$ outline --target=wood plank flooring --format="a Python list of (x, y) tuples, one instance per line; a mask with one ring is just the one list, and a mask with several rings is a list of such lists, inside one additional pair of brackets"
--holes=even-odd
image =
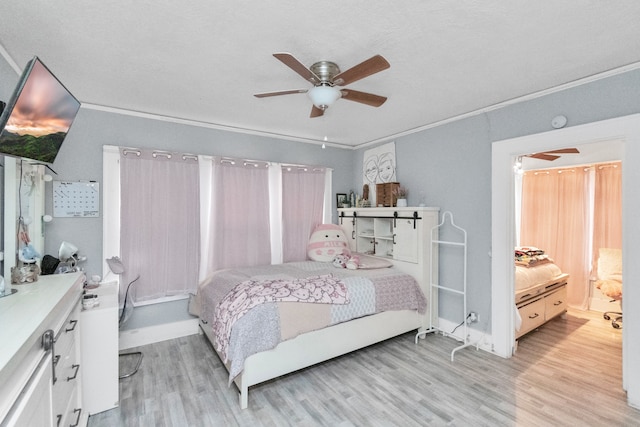
[(227, 372), (204, 335), (195, 335), (140, 347), (145, 354), (141, 369), (135, 376), (120, 381), (120, 407), (90, 416), (89, 427), (116, 426), (466, 426), (640, 426), (640, 411), (628, 406), (621, 384), (621, 358), (622, 332), (613, 328), (595, 312), (570, 311), (565, 319), (556, 319), (521, 339), (516, 356), (510, 359), (503, 359), (472, 347), (456, 352), (455, 362), (450, 362), (450, 353), (459, 343), (439, 335), (430, 335), (415, 346), (412, 334), (407, 334), (284, 377), (250, 388), (248, 409), (240, 410), (235, 386), (227, 387)]

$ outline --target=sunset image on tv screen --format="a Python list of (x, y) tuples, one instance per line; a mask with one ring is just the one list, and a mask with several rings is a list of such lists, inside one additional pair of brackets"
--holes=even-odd
[(12, 110), (9, 118), (4, 129), (0, 135), (0, 151), (7, 154), (34, 159), (47, 163), (52, 163), (55, 158), (77, 112), (81, 105), (50, 72), (42, 63), (36, 60)]

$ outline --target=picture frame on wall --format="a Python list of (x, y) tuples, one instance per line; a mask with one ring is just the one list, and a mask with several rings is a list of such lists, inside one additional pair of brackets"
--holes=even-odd
[(348, 203), (348, 197), (346, 193), (337, 193), (336, 196), (336, 207), (338, 208), (342, 208), (344, 204)]

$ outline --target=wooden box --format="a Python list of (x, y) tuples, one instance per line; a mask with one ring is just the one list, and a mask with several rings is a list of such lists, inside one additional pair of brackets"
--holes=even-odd
[(392, 207), (396, 207), (396, 192), (400, 184), (397, 182), (391, 182), (385, 183), (376, 184), (376, 202), (377, 206)]

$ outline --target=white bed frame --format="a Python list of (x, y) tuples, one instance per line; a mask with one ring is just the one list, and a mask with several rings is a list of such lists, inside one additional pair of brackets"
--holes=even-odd
[[(292, 339), (282, 342), (274, 349), (258, 353), (250, 356), (246, 359), (242, 373), (236, 377), (234, 381), (240, 392), (239, 398), (241, 408), (245, 410), (248, 406), (248, 395), (249, 387), (365, 347), (413, 330), (424, 330), (428, 325), (428, 317), (411, 310), (383, 312), (341, 323), (322, 329), (302, 334)], [(211, 342), (216, 343), (211, 328), (201, 322), (201, 328)]]
[[(249, 356), (245, 361), (242, 373), (233, 380), (240, 392), (239, 398), (241, 409), (248, 408), (248, 395), (249, 387), (345, 354), (411, 331), (424, 331), (430, 328), (429, 317), (429, 304), (427, 304), (427, 313), (420, 314), (414, 310), (389, 311), (363, 317), (299, 335), (292, 339), (282, 342), (273, 349)], [(423, 263), (416, 264), (392, 260), (397, 269), (418, 278), (424, 277)], [(216, 349), (215, 338), (211, 327), (200, 319), (200, 327)], [(424, 294), (429, 299), (428, 280), (417, 280)], [(433, 305), (434, 316), (437, 316), (437, 303)], [(228, 363), (225, 367), (230, 370)]]
[[(438, 225), (438, 208), (402, 208), (408, 211), (407, 216), (416, 210), (421, 218), (413, 228), (415, 235), (408, 236), (409, 245), (416, 245), (416, 262), (390, 260), (398, 270), (411, 275), (417, 280), (425, 296), (434, 299), (432, 304), (427, 303), (427, 312), (422, 315), (413, 310), (389, 311), (363, 317), (318, 330), (302, 334), (292, 339), (282, 342), (273, 349), (252, 355), (245, 359), (243, 372), (234, 380), (240, 392), (240, 405), (242, 409), (248, 408), (248, 395), (249, 387), (365, 347), (411, 331), (427, 331), (437, 320), (438, 315), (437, 292), (431, 293), (429, 284), (431, 251), (435, 248), (431, 242), (432, 228)], [(387, 216), (391, 222), (398, 208), (366, 208), (367, 215), (376, 215), (380, 218)], [(200, 321), (201, 328), (215, 348), (215, 338), (210, 326)], [(435, 270), (433, 278), (438, 276)]]

